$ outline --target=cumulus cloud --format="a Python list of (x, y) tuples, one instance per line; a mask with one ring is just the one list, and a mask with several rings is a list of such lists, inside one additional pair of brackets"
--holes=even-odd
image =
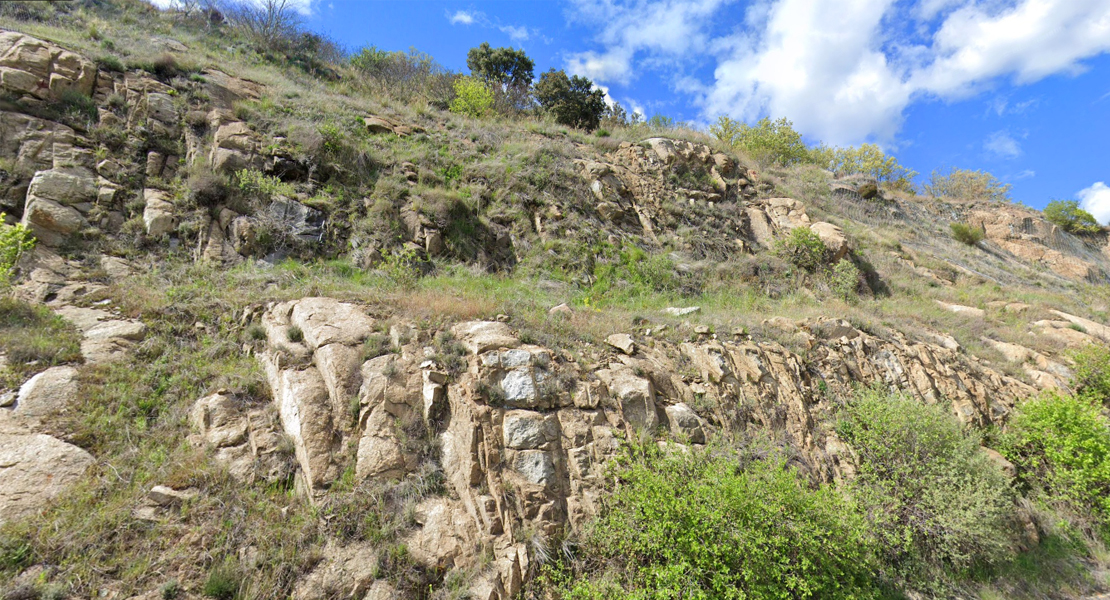
[(1110, 225), (1110, 187), (1104, 182), (1097, 182), (1089, 187), (1079, 191), (1077, 195), (1080, 200), (1080, 206), (1094, 216), (1098, 222), (1104, 225)]
[(455, 24), (470, 25), (474, 23), (476, 19), (476, 13), (462, 10), (458, 10), (457, 12), (448, 15), (448, 19), (451, 24)]
[(1022, 150), (1019, 142), (1007, 131), (998, 131), (991, 134), (984, 143), (984, 147), (989, 153), (1001, 158), (1010, 159), (1016, 158), (1022, 154)]
[[(599, 49), (568, 56), (567, 69), (609, 83), (628, 83), (642, 65), (673, 67), (682, 80), (685, 60), (707, 56), (714, 61), (713, 79), (696, 92), (696, 86), (684, 85), (709, 121), (721, 114), (748, 119), (764, 114), (789, 117), (803, 133), (837, 144), (868, 140), (889, 141), (899, 132), (906, 106), (921, 98), (960, 99), (982, 92), (1003, 77), (1023, 85), (1057, 73), (1074, 74), (1083, 71), (1083, 60), (1110, 50), (1110, 0), (838, 0), (756, 0), (739, 17), (733, 17), (729, 0), (576, 0), (574, 18), (597, 26)], [(713, 25), (730, 18), (737, 26), (724, 32)], [(1002, 104), (1001, 111), (1029, 108)]]

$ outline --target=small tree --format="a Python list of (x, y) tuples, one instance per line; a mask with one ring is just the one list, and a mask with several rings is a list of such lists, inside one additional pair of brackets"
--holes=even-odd
[(239, 1), (228, 0), (222, 3), (222, 10), (234, 25), (258, 46), (267, 51), (278, 51), (298, 34), (301, 22), (300, 18), (296, 11), (294, 0), (273, 0)]
[(494, 102), (494, 94), (483, 81), (472, 77), (460, 77), (455, 81), (454, 86), (456, 97), (450, 102), (450, 111), (457, 114), (462, 114), (474, 117), (481, 117), (488, 113)]
[(832, 162), (829, 166), (838, 176), (859, 174), (873, 178), (878, 182), (887, 183), (892, 187), (906, 191), (913, 191), (912, 179), (919, 174), (898, 163), (895, 157), (888, 155), (875, 144), (864, 144), (858, 147), (838, 148), (832, 151)]
[(597, 128), (601, 118), (607, 110), (603, 91), (594, 88), (592, 81), (587, 78), (578, 76), (568, 77), (564, 71), (552, 69), (542, 75), (539, 82), (535, 86), (535, 95), (543, 110), (553, 115), (558, 123), (591, 131)]
[(1047, 220), (1057, 225), (1066, 231), (1073, 234), (1088, 234), (1100, 232), (1101, 227), (1093, 215), (1079, 207), (1078, 202), (1073, 200), (1052, 200), (1046, 207), (1043, 214)]
[(526, 88), (531, 85), (533, 80), (534, 62), (523, 51), (505, 47), (491, 48), (488, 42), (483, 42), (480, 46), (470, 49), (467, 56), (467, 65), (471, 72), (472, 76), (481, 78), (490, 83), (495, 83), (510, 88)]
[(988, 172), (952, 168), (946, 175), (934, 170), (931, 175), (929, 183), (924, 186), (925, 193), (937, 197), (943, 197), (997, 201), (1010, 201), (1011, 184), (1004, 184)]
[(760, 119), (754, 127), (725, 116), (720, 116), (716, 124), (710, 127), (710, 132), (719, 139), (737, 149), (745, 152), (762, 165), (775, 165), (786, 166), (811, 161), (810, 151), (790, 121), (784, 118), (773, 121), (769, 118)]

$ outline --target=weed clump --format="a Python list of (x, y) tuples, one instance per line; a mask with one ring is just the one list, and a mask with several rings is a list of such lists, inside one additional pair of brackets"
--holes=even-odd
[(962, 223), (952, 223), (950, 226), (953, 238), (962, 243), (970, 246), (974, 246), (981, 242), (985, 237), (985, 230)]

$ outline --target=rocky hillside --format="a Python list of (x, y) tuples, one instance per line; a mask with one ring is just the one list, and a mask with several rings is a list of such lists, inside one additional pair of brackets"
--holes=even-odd
[[(852, 485), (863, 460), (836, 428), (839, 412), (861, 387), (899, 393), (952, 414), (996, 466), (1015, 478), (1015, 465), (992, 448), (1020, 403), (1041, 393), (1082, 391), (1087, 372), (1075, 352), (1110, 345), (1110, 241), (1105, 233), (1073, 237), (1025, 206), (908, 194), (804, 165), (764, 168), (700, 132), (629, 127), (594, 136), (530, 116), (472, 119), (368, 90), (340, 74), (325, 77), (215, 43), (220, 24), (198, 25), (132, 2), (93, 3), (53, 21), (6, 17), (0, 36), (0, 211), (32, 231), (37, 244), (19, 260), (0, 318), (0, 598), (482, 598), (549, 597), (544, 570), (589, 536), (591, 525), (607, 508), (623, 446), (637, 442), (681, 454), (767, 441), (813, 486)], [(931, 594), (1082, 598), (1106, 587), (1101, 549), (1063, 557), (1050, 540), (1066, 538), (1014, 479), (1015, 552), (1067, 568), (1068, 580), (1005, 570)], [(952, 240), (949, 223), (968, 223), (986, 234), (975, 246)]]

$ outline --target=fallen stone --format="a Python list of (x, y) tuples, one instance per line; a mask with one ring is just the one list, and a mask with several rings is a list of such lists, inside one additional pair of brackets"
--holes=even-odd
[(494, 321), (471, 321), (457, 324), (452, 328), (452, 332), (462, 345), (475, 355), (502, 348), (516, 348), (520, 342), (512, 333), (511, 329), (507, 324)]
[(76, 368), (69, 366), (60, 366), (51, 368), (34, 376), (21, 386), (16, 401), (16, 412), (26, 416), (43, 417), (60, 412), (73, 404), (77, 399), (79, 387)]
[(573, 314), (573, 310), (565, 303), (553, 307), (548, 310), (549, 314), (556, 315), (569, 315)]
[(691, 443), (698, 444), (705, 444), (706, 438), (700, 417), (685, 403), (680, 403), (664, 408), (670, 430), (673, 435), (683, 437)]
[(958, 314), (972, 317), (981, 318), (985, 317), (986, 313), (983, 309), (955, 304), (952, 304), (937, 300), (937, 303), (946, 310)]
[(663, 312), (671, 316), (680, 317), (695, 313), (701, 310), (699, 306), (692, 306), (690, 307), (670, 307), (663, 309)]
[(632, 355), (635, 351), (635, 346), (632, 337), (628, 334), (613, 334), (606, 339), (606, 343), (627, 355)]
[(63, 493), (82, 476), (95, 461), (89, 453), (78, 447), (47, 435), (0, 428), (0, 497), (0, 524), (43, 510), (48, 501)]
[(169, 506), (177, 504), (196, 498), (200, 493), (196, 490), (191, 488), (186, 490), (179, 491), (166, 486), (158, 485), (152, 488), (148, 494), (148, 498), (152, 501), (161, 506)]

